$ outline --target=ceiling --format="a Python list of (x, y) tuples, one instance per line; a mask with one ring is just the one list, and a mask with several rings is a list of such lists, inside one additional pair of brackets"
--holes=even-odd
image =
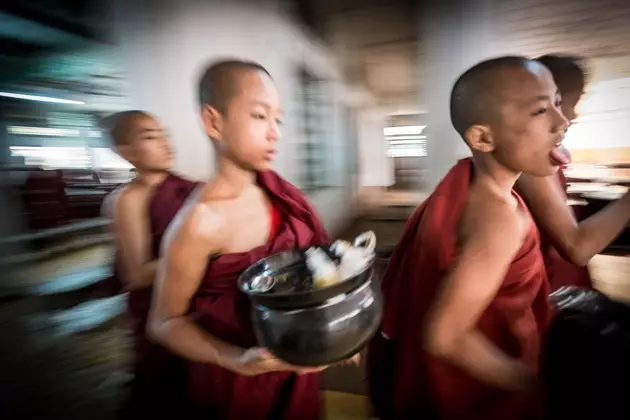
[(325, 19), (326, 38), (339, 59), (348, 82), (361, 84), (367, 87), (375, 96), (387, 113), (398, 113), (416, 108), (419, 102), (418, 93), (418, 12), (417, 1), (399, 0), (386, 1), (382, 0), (322, 0), (318, 5), (322, 10), (319, 14)]

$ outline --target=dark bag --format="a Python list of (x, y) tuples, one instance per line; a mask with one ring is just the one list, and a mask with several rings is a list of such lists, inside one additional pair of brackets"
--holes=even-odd
[(567, 287), (559, 290), (549, 297), (559, 313), (551, 323), (547, 341), (543, 349), (541, 376), (546, 391), (545, 406), (545, 418), (574, 420), (579, 419), (607, 420), (630, 419), (630, 306), (619, 302), (614, 301), (597, 291), (571, 287)]

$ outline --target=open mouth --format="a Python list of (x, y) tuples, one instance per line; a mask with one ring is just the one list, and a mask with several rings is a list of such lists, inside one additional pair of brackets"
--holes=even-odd
[(554, 166), (563, 166), (567, 165), (571, 163), (571, 155), (569, 151), (562, 145), (562, 141), (559, 141), (556, 145), (554, 149), (550, 152), (550, 160)]

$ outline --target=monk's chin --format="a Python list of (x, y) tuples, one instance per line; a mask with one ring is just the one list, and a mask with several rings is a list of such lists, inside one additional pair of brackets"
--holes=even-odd
[(527, 174), (531, 176), (540, 177), (546, 177), (554, 175), (558, 172), (560, 168), (559, 166), (550, 165), (546, 168), (544, 168), (532, 170), (526, 170), (522, 172), (526, 174)]
[(254, 169), (258, 172), (265, 172), (273, 169), (272, 163), (270, 162), (266, 162), (255, 166), (257, 167)]
[(158, 174), (161, 173), (167, 173), (171, 171), (172, 167), (170, 166), (166, 167), (156, 167), (148, 168), (144, 169), (144, 170), (149, 172)]

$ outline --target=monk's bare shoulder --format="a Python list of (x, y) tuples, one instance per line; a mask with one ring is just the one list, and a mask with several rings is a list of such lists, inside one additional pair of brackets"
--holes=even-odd
[(210, 204), (198, 201), (197, 197), (193, 197), (178, 213), (169, 226), (164, 236), (162, 243), (162, 247), (163, 251), (174, 246), (178, 249), (184, 249), (191, 246), (204, 248), (210, 255), (221, 248), (222, 239), (225, 234), (225, 221), (223, 216), (212, 208)]
[(460, 227), (460, 236), (464, 243), (471, 240), (478, 243), (483, 242), (491, 244), (503, 243), (508, 249), (520, 246), (527, 231), (527, 226), (516, 201), (481, 194), (470, 199), (465, 209)]
[(116, 210), (117, 214), (128, 211), (136, 211), (146, 206), (149, 195), (149, 190), (147, 187), (138, 185), (130, 182), (118, 195), (116, 201)]
[(116, 206), (119, 199), (123, 194), (126, 190), (129, 184), (124, 184), (126, 185), (119, 186), (112, 191), (106, 196), (101, 205), (101, 216), (110, 219), (114, 219)]

